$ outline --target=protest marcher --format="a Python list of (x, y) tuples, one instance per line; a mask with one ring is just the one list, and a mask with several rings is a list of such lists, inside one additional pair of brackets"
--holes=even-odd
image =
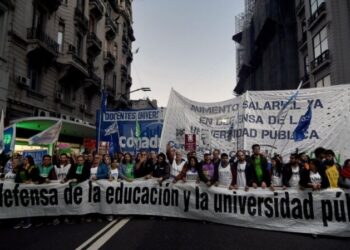
[(170, 166), (168, 162), (166, 161), (166, 157), (164, 153), (159, 153), (157, 157), (157, 162), (152, 173), (152, 177), (157, 178), (160, 185), (162, 182), (170, 177)]
[(246, 161), (246, 156), (244, 151), (242, 150), (238, 150), (236, 154), (237, 161), (232, 164), (231, 173), (232, 171), (232, 181), (230, 186), (229, 189), (233, 189), (244, 188), (245, 192), (249, 190), (249, 186), (252, 185), (252, 173), (253, 169), (248, 161)]
[(337, 165), (335, 161), (335, 155), (333, 151), (331, 150), (326, 150), (325, 153), (326, 159), (325, 157), (324, 166), (324, 171), (322, 186), (324, 188), (338, 188), (339, 175), (339, 171)]
[(123, 161), (119, 168), (119, 177), (124, 180), (130, 182), (131, 182), (134, 180), (135, 176), (135, 165), (133, 162), (133, 161), (132, 157), (130, 153), (125, 153)]
[[(28, 155), (23, 160), (23, 164), (19, 166), (16, 174), (15, 181), (17, 183), (21, 183), (30, 184), (38, 181), (38, 170), (35, 166), (34, 161), (32, 156)], [(12, 228), (17, 229), (21, 228), (25, 229), (29, 228), (32, 226), (32, 222), (31, 217), (25, 217), (27, 218), (20, 219), (20, 221)]]
[(166, 148), (166, 159), (169, 164), (172, 165), (172, 164), (175, 159), (175, 151), (176, 151), (169, 143)]
[(21, 160), (21, 156), (19, 154), (15, 153), (14, 153), (11, 158), (7, 161), (4, 167), (3, 174), (4, 172), (4, 176), (5, 175), (10, 172), (12, 172), (13, 166), (15, 163), (17, 167), (18, 165), (19, 164)]
[(275, 189), (275, 187), (281, 187), (283, 186), (282, 181), (283, 170), (283, 166), (281, 162), (279, 157), (276, 156), (271, 159), (271, 168), (270, 172), (271, 178), (271, 183), (270, 188), (273, 192)]
[(220, 163), (220, 150), (218, 149), (214, 149), (212, 153), (212, 161), (215, 167), (218, 167)]
[(8, 172), (4, 175), (4, 180), (6, 181), (15, 182), (16, 174), (18, 169), (20, 165), (20, 159), (18, 158), (13, 158), (8, 161), (11, 161), (11, 167), (8, 168)]
[(152, 177), (152, 173), (154, 169), (155, 165), (152, 160), (149, 160), (147, 156), (147, 152), (146, 151), (142, 151), (140, 155), (140, 159), (137, 161), (136, 161), (134, 174), (135, 176), (135, 178), (143, 177), (147, 178), (151, 178)]
[(180, 180), (184, 181), (182, 182), (191, 181), (197, 181), (195, 182), (199, 183), (199, 178), (198, 173), (199, 163), (196, 157), (192, 156), (189, 155), (188, 160), (188, 161), (183, 167), (181, 171), (175, 178), (173, 181), (173, 183), (175, 183)]
[(325, 159), (326, 158), (325, 151), (326, 151), (323, 147), (319, 147), (314, 150), (315, 157), (320, 163), (321, 165), (322, 163)]
[(183, 168), (186, 162), (183, 158), (182, 160), (182, 155), (180, 151), (176, 151), (175, 155), (175, 159), (172, 164), (171, 167), (170, 174), (170, 178), (173, 180), (177, 177)]
[(94, 157), (93, 163), (91, 168), (90, 171), (90, 179), (94, 181), (96, 180), (103, 179), (109, 179), (109, 169), (107, 165), (105, 163), (101, 162), (101, 156), (98, 154), (97, 153)]
[(252, 182), (253, 180), (252, 186), (255, 188), (259, 187), (264, 188), (266, 188), (270, 183), (270, 175), (268, 171), (268, 164), (267, 160), (260, 152), (260, 145), (256, 144), (252, 145), (253, 154), (250, 158), (250, 160), (252, 168)]
[(17, 183), (25, 183), (27, 184), (36, 183), (38, 182), (39, 174), (38, 170), (35, 166), (35, 164), (32, 156), (28, 155), (23, 160), (23, 164), (19, 166), (16, 174), (15, 181)]
[(299, 163), (299, 158), (298, 160), (299, 155), (295, 153), (294, 153), (290, 155), (290, 159), (289, 163), (285, 164), (283, 168), (283, 175), (282, 177), (283, 189), (285, 189), (288, 187), (295, 188), (299, 187), (300, 176), (303, 168), (302, 167)]
[(81, 155), (77, 157), (77, 163), (71, 166), (66, 176), (62, 182), (63, 183), (68, 181), (75, 182), (79, 183), (89, 179), (90, 177), (90, 167), (86, 164), (84, 164), (84, 157)]
[(110, 167), (109, 180), (109, 181), (118, 180), (120, 176), (119, 169), (120, 166), (119, 163), (115, 162), (112, 162)]
[(206, 183), (208, 187), (209, 187), (214, 184), (217, 180), (218, 176), (217, 173), (217, 169), (216, 171), (215, 166), (211, 160), (209, 152), (205, 152), (204, 155), (204, 160), (200, 163), (199, 167), (198, 172), (199, 177), (202, 182)]
[(39, 174), (39, 183), (49, 183), (53, 180), (57, 180), (57, 177), (54, 166), (52, 164), (52, 157), (49, 155), (44, 155), (43, 157), (42, 164), (38, 166)]
[(300, 153), (299, 156), (299, 162), (303, 168), (308, 170), (309, 169), (309, 165), (310, 157), (304, 152), (302, 153)]
[(217, 171), (218, 178), (215, 184), (217, 187), (218, 185), (223, 186), (229, 188), (231, 183), (232, 183), (232, 177), (231, 167), (229, 163), (228, 155), (226, 153), (222, 153), (221, 156), (221, 158), (217, 161), (219, 164), (216, 171)]
[(345, 188), (349, 189), (350, 187), (350, 159), (349, 159), (345, 160), (345, 161), (341, 171), (340, 172), (339, 182), (339, 186)]
[(322, 178), (318, 171), (318, 170), (320, 163), (319, 161), (315, 159), (311, 159), (309, 162), (309, 169), (303, 168), (301, 172), (300, 181), (300, 186), (303, 188), (313, 188), (311, 189), (315, 191), (321, 189)]
[(55, 170), (57, 177), (58, 180), (63, 182), (66, 177), (72, 164), (71, 165), (70, 160), (68, 157), (66, 153), (61, 153), (59, 157), (59, 162), (56, 166), (55, 164)]
[(88, 153), (87, 158), (86, 160), (84, 157), (85, 162), (84, 160), (84, 165), (89, 166), (87, 167), (91, 168), (93, 161), (93, 159), (94, 157), (92, 153)]

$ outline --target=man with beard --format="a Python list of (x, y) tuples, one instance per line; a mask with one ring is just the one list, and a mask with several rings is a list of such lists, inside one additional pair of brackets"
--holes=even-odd
[(299, 163), (299, 155), (295, 153), (294, 153), (290, 155), (290, 159), (289, 163), (286, 164), (283, 169), (282, 179), (283, 189), (285, 189), (288, 187), (295, 188), (299, 187), (299, 184), (302, 170), (303, 170), (302, 166)]
[(334, 159), (335, 159), (335, 155), (333, 151), (331, 150), (326, 150), (325, 153), (325, 158), (324, 163), (321, 169), (320, 173), (322, 177), (322, 188), (338, 188), (339, 172), (337, 165)]

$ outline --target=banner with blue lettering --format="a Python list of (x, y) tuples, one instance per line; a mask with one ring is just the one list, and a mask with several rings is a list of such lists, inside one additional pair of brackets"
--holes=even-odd
[(161, 109), (152, 109), (150, 110), (133, 110), (111, 111), (107, 111), (102, 115), (100, 127), (97, 118), (97, 129), (100, 128), (100, 141), (105, 141), (110, 143), (110, 153), (114, 153), (119, 151), (124, 152), (128, 152), (134, 154), (141, 150), (151, 151), (152, 150), (159, 151), (159, 144), (163, 123), (163, 113)]
[(248, 91), (242, 95), (226, 101), (210, 103), (192, 101), (173, 90), (170, 95), (165, 118), (160, 148), (164, 151), (169, 144), (185, 153), (185, 134), (192, 134), (196, 135), (196, 143), (197, 155), (202, 156), (204, 151), (217, 149), (232, 155), (239, 149), (251, 151), (252, 144), (261, 144), (261, 150), (268, 156), (278, 153), (287, 159), (291, 153), (299, 152), (305, 152), (311, 156), (316, 147), (322, 147), (335, 150), (338, 163), (343, 164), (344, 160), (350, 158), (350, 128), (349, 124), (350, 118), (350, 83), (329, 87), (294, 90), (268, 91)]
[(44, 155), (48, 154), (48, 151), (45, 149), (41, 149), (43, 150), (33, 150), (23, 151), (23, 157), (30, 156), (28, 155), (32, 156), (34, 161), (35, 165), (39, 165), (42, 164), (42, 159)]

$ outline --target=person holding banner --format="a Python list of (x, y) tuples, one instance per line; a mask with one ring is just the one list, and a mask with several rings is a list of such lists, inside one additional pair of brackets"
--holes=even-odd
[(182, 182), (192, 181), (196, 181), (196, 183), (199, 183), (199, 179), (198, 174), (199, 163), (196, 157), (192, 156), (189, 155), (192, 153), (189, 153), (188, 162), (185, 164), (184, 165), (181, 171), (175, 178), (173, 181), (173, 183), (175, 183), (180, 180), (184, 181)]
[(107, 165), (102, 162), (101, 161), (101, 156), (98, 154), (97, 153), (94, 157), (93, 163), (91, 168), (90, 171), (90, 179), (94, 181), (101, 179), (109, 179), (109, 169)]
[(260, 145), (256, 144), (255, 143), (252, 147), (253, 153), (250, 160), (251, 161), (252, 171), (252, 186), (255, 188), (260, 187), (264, 189), (265, 188), (270, 184), (270, 175), (268, 169), (268, 162), (266, 158), (260, 153)]
[(301, 173), (303, 169), (303, 168), (299, 163), (299, 155), (296, 153), (294, 153), (290, 155), (290, 159), (289, 163), (285, 164), (283, 171), (282, 181), (283, 185), (283, 189), (285, 189), (288, 187), (295, 188), (299, 187), (299, 183), (301, 178)]
[(170, 166), (168, 162), (166, 161), (166, 157), (164, 153), (159, 153), (157, 157), (157, 162), (152, 173), (152, 177), (157, 178), (160, 185), (162, 184), (162, 182), (170, 177)]
[(217, 183), (216, 182), (218, 178), (217, 169), (215, 169), (215, 165), (213, 163), (210, 158), (210, 154), (209, 152), (205, 152), (204, 155), (204, 161), (201, 162), (199, 167), (198, 172), (200, 180), (207, 184), (208, 188), (209, 187), (215, 183)]
[(53, 165), (52, 164), (52, 157), (49, 155), (44, 155), (43, 157), (42, 164), (38, 167), (39, 171), (39, 183), (49, 183), (53, 180), (57, 180), (57, 176)]
[(125, 153), (124, 158), (121, 165), (120, 166), (119, 177), (124, 180), (128, 182), (132, 182), (134, 180), (135, 176), (134, 174), (135, 170), (135, 165), (133, 162), (132, 157), (130, 153)]
[(23, 159), (23, 164), (19, 166), (18, 170), (16, 174), (15, 181), (17, 183), (27, 183), (25, 184), (37, 183), (38, 181), (39, 175), (38, 170), (35, 166), (34, 160), (32, 156), (30, 154)]
[[(214, 149), (212, 155), (213, 159), (212, 157), (212, 161), (214, 165), (214, 166), (218, 168), (220, 163), (220, 150), (218, 149)], [(222, 158), (222, 155), (221, 156)]]
[(312, 188), (313, 191), (319, 191), (321, 188), (322, 178), (319, 172), (318, 171), (320, 163), (319, 161), (315, 159), (311, 159), (309, 162), (309, 169), (303, 168), (301, 174), (300, 182), (300, 186), (303, 188)]
[(337, 164), (334, 159), (335, 159), (335, 153), (331, 150), (326, 150), (325, 152), (326, 158), (324, 162), (324, 166), (325, 166), (324, 170), (325, 172), (325, 176), (324, 180), (323, 187), (330, 188), (338, 188), (339, 175), (339, 171), (337, 165)]
[(63, 181), (60, 182), (63, 183), (68, 181), (75, 182), (79, 183), (89, 179), (90, 177), (90, 168), (88, 165), (84, 164), (85, 160), (84, 161), (84, 156), (80, 155), (77, 158), (77, 164), (73, 164), (70, 168), (66, 176)]
[(226, 153), (222, 153), (221, 156), (222, 157), (218, 160), (216, 161), (219, 163), (218, 167), (215, 168), (217, 172), (218, 178), (218, 179), (215, 184), (215, 186), (223, 186), (229, 188), (232, 182), (232, 172), (231, 167), (229, 163), (228, 155)]
[(271, 159), (271, 168), (270, 172), (271, 176), (271, 183), (270, 187), (271, 191), (275, 191), (275, 187), (282, 187), (282, 183), (283, 167), (279, 157), (276, 156)]
[(176, 176), (178, 176), (182, 170), (186, 162), (183, 158), (182, 160), (182, 155), (180, 151), (176, 151), (175, 155), (175, 159), (172, 164), (171, 167), (170, 174), (170, 178), (173, 180), (175, 180)]
[(70, 164), (69, 159), (66, 153), (61, 153), (59, 157), (59, 163), (55, 166), (55, 170), (57, 177), (59, 181), (64, 181), (71, 167), (71, 162)]
[(246, 156), (243, 150), (238, 150), (236, 154), (238, 161), (234, 162), (231, 168), (232, 178), (231, 184), (228, 189), (233, 189), (244, 188), (245, 192), (249, 190), (249, 186), (252, 185), (252, 167), (248, 161), (246, 161)]
[[(146, 179), (151, 178), (152, 178), (152, 172), (154, 171), (155, 163), (153, 163), (153, 161), (148, 159), (146, 151), (141, 151), (139, 160), (136, 160), (135, 170), (134, 173), (136, 178), (145, 177)], [(157, 155), (157, 159), (158, 161), (158, 157)]]
[(8, 161), (11, 161), (11, 168), (9, 168), (7, 172), (6, 172), (4, 176), (4, 180), (7, 181), (15, 182), (15, 179), (18, 168), (20, 165), (20, 159), (16, 157), (17, 158), (13, 158), (10, 160)]

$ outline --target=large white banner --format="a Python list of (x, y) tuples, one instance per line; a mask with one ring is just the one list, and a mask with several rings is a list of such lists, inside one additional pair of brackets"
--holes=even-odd
[[(250, 150), (252, 145), (256, 143), (262, 145), (262, 150), (268, 153), (277, 152), (285, 156), (295, 151), (311, 153), (317, 147), (321, 146), (328, 149), (333, 149), (341, 161), (350, 158), (350, 117), (350, 85), (338, 85), (338, 86), (310, 89), (302, 89), (294, 102), (291, 103), (284, 116), (277, 116), (286, 102), (295, 92), (294, 90), (284, 91), (249, 91), (241, 96), (226, 101), (214, 103), (202, 103), (189, 100), (172, 89), (170, 96), (163, 128), (160, 148), (164, 151), (168, 142), (184, 152), (184, 134), (196, 134), (197, 150), (200, 156), (205, 150), (217, 148), (224, 152), (230, 153), (239, 149)], [(310, 104), (312, 114), (311, 122), (304, 140), (296, 142), (293, 139), (293, 132), (297, 126), (300, 119), (306, 112)]]
[(87, 181), (74, 186), (56, 183), (41, 185), (23, 184), (19, 185), (9, 182), (0, 182), (0, 218), (11, 218), (31, 216), (74, 215), (93, 213), (128, 215), (154, 215), (185, 218), (210, 221), (225, 224), (271, 230), (330, 235), (342, 237), (350, 237), (350, 192), (339, 189), (329, 189), (316, 192), (295, 190), (280, 190), (273, 192), (269, 190), (251, 189), (247, 192), (240, 190), (229, 190), (225, 187), (217, 187), (213, 186), (209, 188), (204, 184), (186, 183), (165, 183), (161, 186), (154, 180), (136, 180), (131, 183), (102, 180), (95, 182)]

